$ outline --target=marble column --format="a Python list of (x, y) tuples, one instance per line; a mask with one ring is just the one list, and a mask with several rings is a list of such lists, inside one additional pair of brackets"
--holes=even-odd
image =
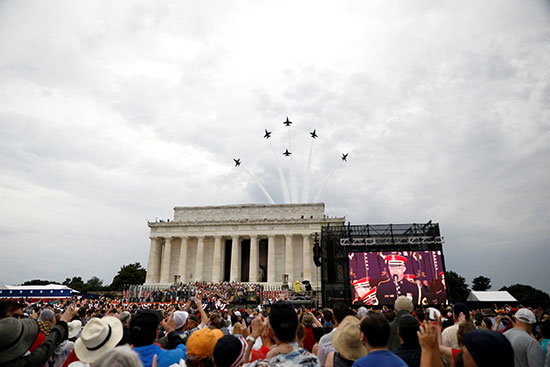
[(160, 254), (160, 245), (156, 237), (151, 237), (151, 242), (149, 255), (148, 260), (146, 279), (146, 284), (153, 284), (159, 282), (159, 270), (160, 270), (158, 266)]
[(311, 269), (312, 256), (311, 245), (311, 239), (310, 235), (303, 235), (303, 279), (306, 280), (312, 281), (312, 277), (311, 279), (312, 274)]
[(162, 258), (161, 272), (160, 283), (165, 284), (171, 283), (170, 274), (171, 251), (172, 239), (171, 237), (166, 237), (165, 241)]
[(188, 238), (189, 237), (182, 237), (181, 239), (180, 256), (178, 264), (178, 273), (180, 276), (180, 281), (182, 282), (186, 282), (187, 280), (187, 266), (186, 268), (187, 260)]
[(274, 235), (270, 235), (269, 237), (268, 235), (268, 252), (267, 279), (268, 283), (272, 283), (276, 282), (275, 275), (275, 241), (275, 237)]
[(249, 282), (257, 282), (259, 266), (258, 268), (258, 237), (254, 235), (250, 235), (250, 250), (249, 273)]
[(240, 245), (238, 236), (233, 236), (232, 239), (231, 261), (230, 276), (230, 281), (240, 281), (239, 266), (238, 267), (239, 262), (240, 248), (239, 250)]
[(215, 236), (214, 241), (213, 266), (212, 264), (212, 282), (220, 282), (221, 280), (221, 247), (222, 237), (220, 236)]
[(204, 278), (203, 274), (204, 268), (204, 236), (200, 236), (199, 238), (198, 236), (197, 249), (196, 263), (195, 274), (195, 281), (199, 281), (204, 280)]
[(292, 235), (285, 235), (285, 273), (288, 274), (288, 278), (291, 288), (293, 287), (294, 276), (293, 275), (293, 258), (292, 239)]

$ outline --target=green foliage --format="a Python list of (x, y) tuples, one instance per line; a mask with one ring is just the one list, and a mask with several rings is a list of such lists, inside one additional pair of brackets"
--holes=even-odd
[(466, 282), (466, 279), (453, 271), (447, 271), (445, 274), (445, 279), (447, 290), (447, 295), (450, 303), (454, 303), (461, 302), (465, 302), (469, 295), (470, 291)]
[(519, 284), (515, 284), (508, 287), (502, 287), (499, 291), (508, 291), (513, 297), (517, 299), (519, 303), (525, 306), (537, 307), (540, 306), (545, 309), (550, 308), (550, 295), (541, 290), (540, 290), (528, 285)]
[(144, 284), (146, 275), (146, 270), (142, 268), (140, 263), (138, 262), (136, 263), (122, 266), (116, 276), (114, 277), (110, 287), (111, 290), (120, 291), (124, 289), (125, 285)]
[(491, 279), (487, 277), (483, 276), (479, 276), (473, 279), (472, 288), (475, 291), (486, 291), (491, 288)]
[(86, 292), (95, 291), (100, 291), (104, 288), (102, 280), (95, 276), (94, 276), (87, 281), (85, 285), (85, 290)]
[(32, 279), (34, 280), (27, 281), (21, 284), (22, 286), (33, 285), (41, 285), (56, 284), (60, 284), (59, 282), (47, 280), (37, 279)]
[(80, 292), (85, 292), (85, 286), (84, 282), (80, 276), (76, 277), (76, 276), (71, 279), (72, 278), (66, 278), (64, 282), (62, 284)]

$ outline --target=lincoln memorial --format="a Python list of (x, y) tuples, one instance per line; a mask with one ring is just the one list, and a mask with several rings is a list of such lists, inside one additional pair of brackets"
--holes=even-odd
[(345, 217), (330, 218), (325, 215), (323, 202), (313, 204), (290, 204), (270, 205), (256, 204), (192, 207), (174, 207), (174, 220), (149, 222), (151, 241), (147, 269), (146, 284), (167, 285), (177, 282), (206, 281), (217, 282), (221, 281), (258, 282), (275, 285), (281, 284), (288, 274), (289, 285), (296, 280), (309, 280), (315, 288), (320, 286), (320, 273), (313, 261), (313, 246), (315, 233), (320, 237), (321, 227), (328, 225), (344, 225)]

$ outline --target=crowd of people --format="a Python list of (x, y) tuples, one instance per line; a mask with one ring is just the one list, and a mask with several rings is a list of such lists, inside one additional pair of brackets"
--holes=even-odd
[[(399, 367), (483, 366), (550, 367), (550, 319), (548, 310), (532, 309), (526, 307), (470, 310), (466, 304), (460, 303), (450, 306), (415, 308), (410, 298), (401, 295), (395, 301), (393, 309), (353, 308), (343, 303), (336, 303), (329, 308), (313, 308), (297, 307), (285, 300), (242, 307), (216, 307), (217, 300), (227, 300), (228, 288), (201, 283), (192, 297), (188, 297), (185, 303), (145, 303), (103, 299), (87, 302), (76, 297), (58, 303), (42, 302), (34, 303), (12, 300), (0, 302), (0, 366), (94, 367), (99, 366), (159, 367), (178, 366), (201, 367), (235, 367), (243, 365), (256, 367), (289, 366), (363, 367), (376, 366)], [(207, 297), (215, 307), (205, 307)], [(176, 286), (166, 293), (181, 290)]]
[(196, 281), (198, 282), (179, 283), (175, 284), (168, 288), (160, 288), (157, 286), (146, 286), (138, 285), (128, 287), (123, 293), (123, 302), (136, 303), (175, 303), (184, 302), (196, 295), (200, 296), (207, 304), (213, 302), (226, 304), (233, 303), (237, 303), (237, 299), (246, 299), (249, 297), (256, 297), (256, 300), (266, 300), (266, 302), (283, 297), (288, 297), (289, 291), (277, 286), (265, 286), (260, 283), (222, 282), (216, 283)]

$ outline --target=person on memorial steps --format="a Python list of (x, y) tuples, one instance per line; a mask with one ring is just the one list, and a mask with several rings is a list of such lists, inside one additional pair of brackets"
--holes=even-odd
[(404, 277), (405, 276), (407, 259), (405, 257), (398, 255), (389, 255), (384, 258), (390, 274), (390, 278), (380, 282), (376, 287), (376, 294), (377, 304), (392, 304), (395, 302), (396, 298), (402, 295), (412, 299), (413, 304), (420, 305), (422, 300), (422, 294), (420, 286), (416, 283)]

